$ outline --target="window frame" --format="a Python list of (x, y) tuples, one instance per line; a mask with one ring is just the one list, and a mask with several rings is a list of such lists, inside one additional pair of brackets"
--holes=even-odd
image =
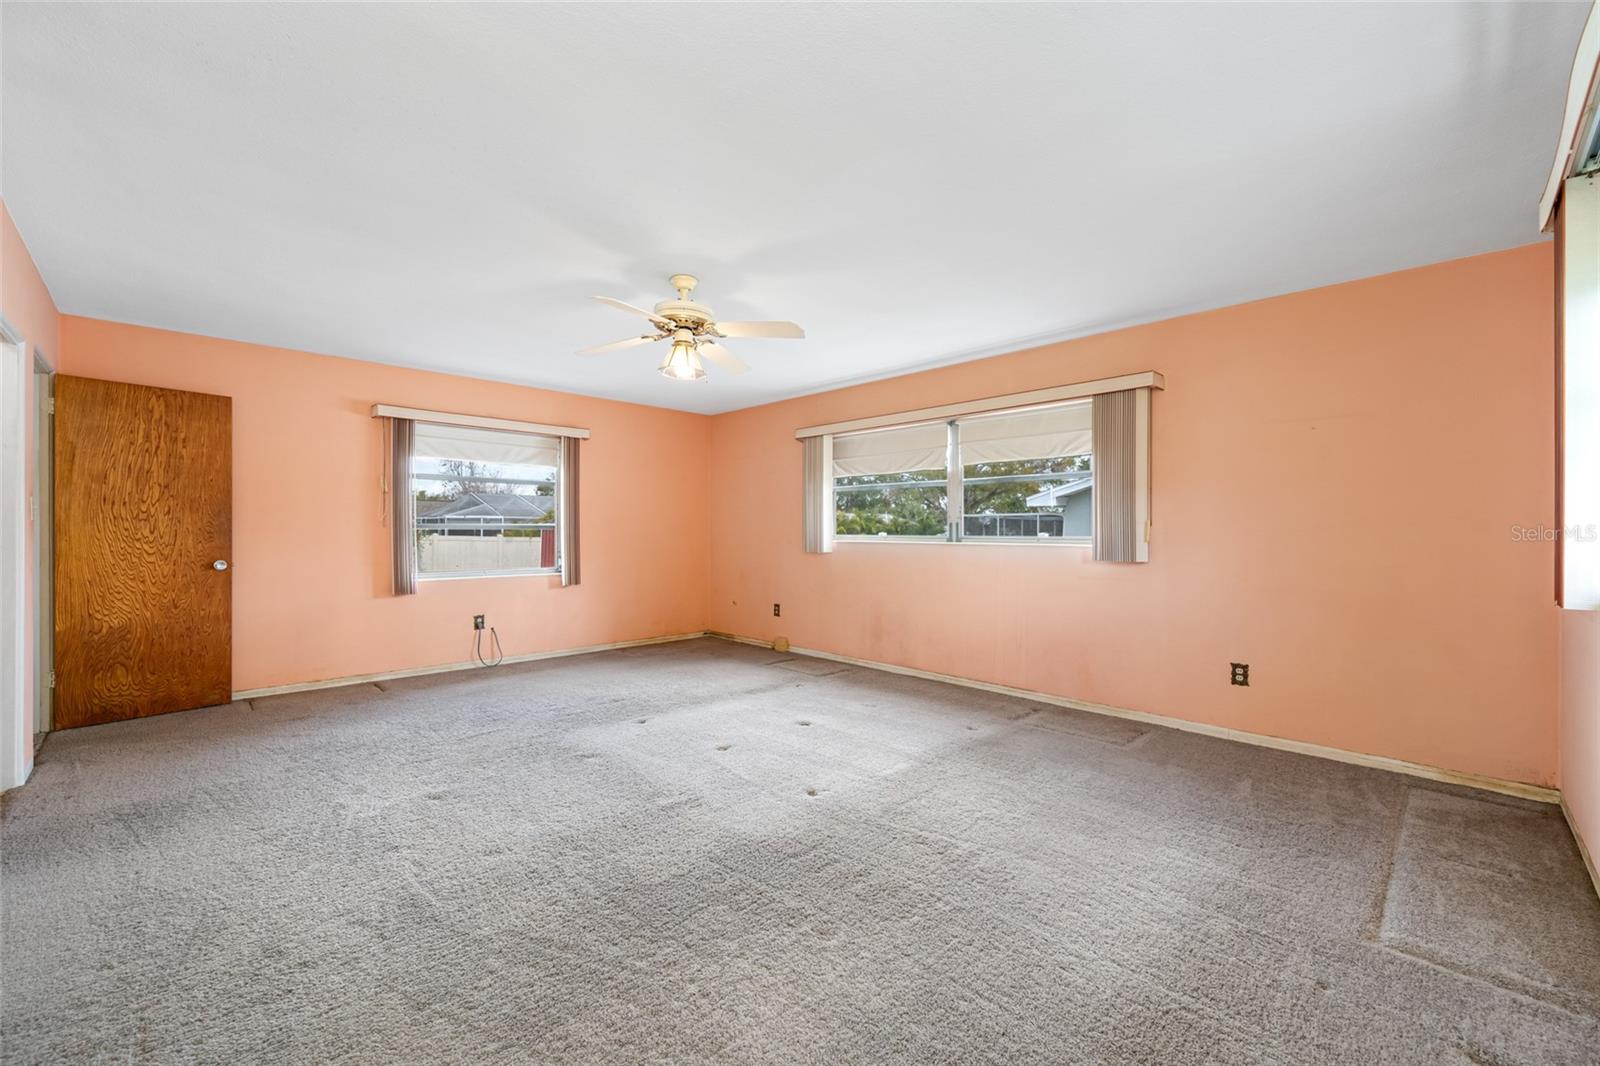
[[(1600, 188), (1594, 175), (1579, 175), (1565, 180), (1555, 216), (1559, 274), (1557, 292), (1559, 299), (1557, 381), (1558, 409), (1555, 569), (1556, 604), (1564, 610), (1600, 611), (1600, 544), (1595, 519), (1600, 516), (1600, 490), (1594, 485), (1600, 448), (1600, 362), (1593, 352), (1600, 335), (1600, 308), (1594, 296), (1600, 288)], [(1541, 531), (1513, 525), (1513, 539), (1542, 536)]]
[[(1059, 545), (1080, 548), (1093, 548), (1093, 534), (1085, 536), (1038, 537), (966, 536), (965, 531), (965, 480), (964, 465), (961, 461), (961, 422), (958, 416), (946, 419), (946, 533), (941, 535), (842, 534), (837, 532), (838, 511), (837, 504), (830, 518), (835, 530), (832, 537), (834, 543), (921, 544), (961, 544), (1018, 546), (1025, 545)], [(1073, 399), (1057, 403), (1035, 405), (1039, 408), (1066, 406), (1082, 401)], [(837, 498), (838, 478), (830, 473), (830, 497)], [(833, 434), (835, 438), (861, 435), (874, 430), (866, 429), (851, 433)], [(923, 484), (937, 485), (935, 480)]]
[[(550, 524), (556, 536), (556, 563), (550, 567), (426, 572), (421, 567), (419, 549), (413, 577), (419, 582), (467, 580), (494, 578), (559, 577), (562, 573), (562, 561), (566, 547), (563, 523), (558, 521)], [(554, 485), (557, 503), (555, 513), (559, 517), (560, 501), (565, 497), (567, 474), (564, 449), (560, 435), (496, 427), (483, 427), (517, 436), (546, 439), (555, 442), (557, 459)], [(415, 501), (416, 484), (415, 469), (417, 458), (413, 455), (411, 475), (408, 479), (407, 490)], [(419, 419), (416, 421), (451, 429), (470, 428), (457, 423)], [(409, 534), (414, 540), (418, 534), (417, 516), (413, 505)]]

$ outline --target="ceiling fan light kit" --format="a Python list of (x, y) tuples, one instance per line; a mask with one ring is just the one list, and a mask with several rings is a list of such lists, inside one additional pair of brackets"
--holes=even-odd
[(577, 354), (585, 356), (603, 354), (671, 338), (671, 348), (658, 369), (661, 374), (673, 380), (695, 381), (707, 378), (702, 357), (728, 373), (743, 373), (750, 367), (719, 343), (720, 339), (735, 337), (802, 339), (805, 331), (791, 321), (717, 322), (712, 308), (692, 301), (691, 296), (699, 280), (689, 274), (674, 274), (668, 279), (678, 298), (659, 301), (650, 312), (614, 298), (596, 296), (596, 300), (623, 311), (650, 320), (657, 332), (580, 350)]
[(678, 330), (668, 354), (659, 368), (659, 372), (670, 379), (686, 381), (704, 380), (706, 376), (703, 366), (696, 352), (696, 344), (688, 330)]

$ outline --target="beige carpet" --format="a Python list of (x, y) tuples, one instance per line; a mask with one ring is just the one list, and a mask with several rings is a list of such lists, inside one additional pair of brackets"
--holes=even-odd
[(6, 1063), (1306, 1063), (1595, 1064), (1600, 1046), (1600, 908), (1559, 814), (1548, 807), (912, 679), (705, 640), (300, 695), (51, 735), (29, 786), (7, 798), (3, 820), (0, 1034)]

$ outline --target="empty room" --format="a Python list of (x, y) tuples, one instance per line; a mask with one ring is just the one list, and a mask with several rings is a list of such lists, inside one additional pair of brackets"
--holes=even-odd
[(1600, 1059), (1600, 11), (1589, 3), (938, 4), (6, 3), (0, 27), (0, 1062), (22, 1064), (914, 1064), (1594, 1066)]

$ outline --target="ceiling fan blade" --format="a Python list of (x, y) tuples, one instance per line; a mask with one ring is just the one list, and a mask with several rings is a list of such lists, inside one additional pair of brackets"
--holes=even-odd
[(645, 310), (616, 299), (602, 296), (594, 296), (593, 298), (612, 307), (647, 319), (664, 328), (672, 329), (672, 323), (650, 311)]
[(582, 356), (593, 356), (634, 347), (643, 344), (651, 343), (663, 338), (659, 335), (644, 335), (584, 349), (575, 354)]
[(719, 322), (715, 324), (716, 331), (726, 337), (777, 338), (791, 338), (800, 339), (806, 337), (803, 329), (795, 323), (786, 321), (748, 321), (744, 322)]
[(719, 368), (733, 374), (745, 373), (750, 367), (729, 350), (713, 340), (702, 340), (699, 344), (697, 350)]

